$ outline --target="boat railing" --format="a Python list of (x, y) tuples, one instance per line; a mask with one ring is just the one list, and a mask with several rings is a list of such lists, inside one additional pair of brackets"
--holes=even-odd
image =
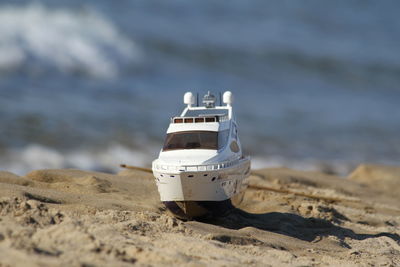
[(200, 123), (219, 122), (227, 121), (229, 120), (229, 116), (227, 115), (218, 115), (214, 116), (210, 116), (194, 117), (175, 117), (171, 118), (171, 123)]
[(194, 165), (183, 165), (165, 164), (153, 163), (153, 168), (160, 171), (207, 171), (220, 170), (225, 169), (238, 164), (244, 161), (249, 159), (249, 157), (244, 157), (231, 161), (227, 161), (219, 163), (202, 164)]

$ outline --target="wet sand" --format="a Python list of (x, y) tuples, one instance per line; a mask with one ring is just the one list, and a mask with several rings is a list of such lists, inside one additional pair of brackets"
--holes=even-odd
[(168, 215), (160, 203), (152, 174), (139, 170), (123, 170), (117, 175), (77, 170), (40, 170), (31, 172), (22, 177), (4, 171), (0, 172), (0, 266), (130, 266), (134, 264), (140, 266), (180, 266), (328, 266), (400, 266), (400, 168), (375, 165), (361, 165), (347, 178), (315, 172), (300, 171), (282, 168), (255, 170), (249, 179), (249, 189), (232, 200), (236, 208), (224, 217), (204, 219), (200, 221), (181, 221)]

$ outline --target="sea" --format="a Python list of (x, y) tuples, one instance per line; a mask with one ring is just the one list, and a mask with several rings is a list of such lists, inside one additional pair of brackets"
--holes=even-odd
[(241, 141), (246, 154), (251, 155), (253, 169), (283, 166), (303, 170), (320, 170), (345, 176), (360, 163), (400, 164), (400, 1), (343, 0), (335, 1), (312, 0), (308, 1), (219, 1), (211, 0), (193, 1), (171, 0), (112, 1), (100, 0), (51, 0), (27, 1), (0, 1), (0, 169), (22, 174), (41, 168), (76, 168), (117, 173), (120, 163), (149, 167), (160, 151), (170, 119), (184, 109), (183, 94), (190, 91), (201, 96), (210, 91), (217, 95), (229, 89), (235, 96), (234, 109), (236, 113)]

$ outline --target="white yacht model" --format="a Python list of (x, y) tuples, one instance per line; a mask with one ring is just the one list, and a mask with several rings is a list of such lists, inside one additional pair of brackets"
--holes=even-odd
[(203, 216), (209, 213), (220, 213), (231, 206), (230, 198), (245, 188), (243, 181), (250, 174), (250, 157), (244, 157), (238, 135), (237, 125), (232, 107), (233, 97), (232, 93), (228, 91), (223, 94), (223, 104), (216, 106), (216, 97), (209, 92), (203, 98), (203, 106), (195, 105), (195, 96), (189, 91), (184, 96), (184, 102), (187, 106), (180, 116), (171, 118), (171, 122), (168, 128), (164, 145), (157, 159), (153, 161), (152, 167), (161, 200), (170, 211), (177, 217), (186, 219)]

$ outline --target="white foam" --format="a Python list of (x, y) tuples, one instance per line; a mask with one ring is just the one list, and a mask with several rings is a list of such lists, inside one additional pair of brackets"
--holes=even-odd
[(121, 34), (111, 21), (95, 11), (88, 11), (61, 9), (51, 9), (39, 4), (31, 4), (26, 6), (1, 6), (0, 11), (0, 70), (5, 71), (30, 66), (37, 69), (45, 66), (56, 69), (61, 72), (82, 72), (92, 76), (106, 78), (115, 77), (119, 72), (122, 65), (139, 59), (140, 52), (137, 46), (130, 40)]
[(284, 167), (298, 170), (307, 171), (332, 172), (338, 175), (345, 176), (353, 169), (358, 165), (347, 161), (332, 160), (328, 162), (315, 159), (299, 159), (295, 160), (281, 157), (277, 156), (270, 156), (268, 157), (252, 157), (251, 161), (251, 165), (252, 169), (273, 168), (277, 168)]
[[(51, 148), (36, 144), (32, 144), (22, 148), (12, 150), (0, 157), (0, 169), (10, 171), (20, 175), (23, 175), (30, 171), (38, 169), (63, 168), (74, 168), (86, 170), (95, 170), (117, 172), (122, 169), (118, 166), (123, 163), (136, 166), (147, 167), (151, 167), (151, 163), (157, 156), (158, 149), (150, 145), (146, 148), (132, 149), (117, 143), (113, 143), (100, 149), (78, 149), (63, 153)], [(313, 159), (293, 160), (277, 156), (261, 157), (256, 156), (251, 159), (252, 169), (285, 167), (299, 170), (310, 171), (330, 171), (342, 175), (347, 175), (351, 169), (356, 167), (348, 162), (330, 161), (329, 164)]]
[(0, 169), (10, 171), (20, 175), (23, 175), (33, 170), (40, 169), (65, 168), (74, 168), (86, 170), (106, 170), (112, 172), (117, 172), (122, 169), (118, 166), (122, 163), (144, 167), (151, 167), (151, 162), (155, 156), (146, 152), (129, 149), (118, 144), (114, 144), (107, 147), (100, 151), (87, 149), (85, 150), (76, 150), (66, 153), (62, 153), (51, 148), (36, 144), (31, 144), (29, 146), (11, 151), (3, 155), (0, 161)]

